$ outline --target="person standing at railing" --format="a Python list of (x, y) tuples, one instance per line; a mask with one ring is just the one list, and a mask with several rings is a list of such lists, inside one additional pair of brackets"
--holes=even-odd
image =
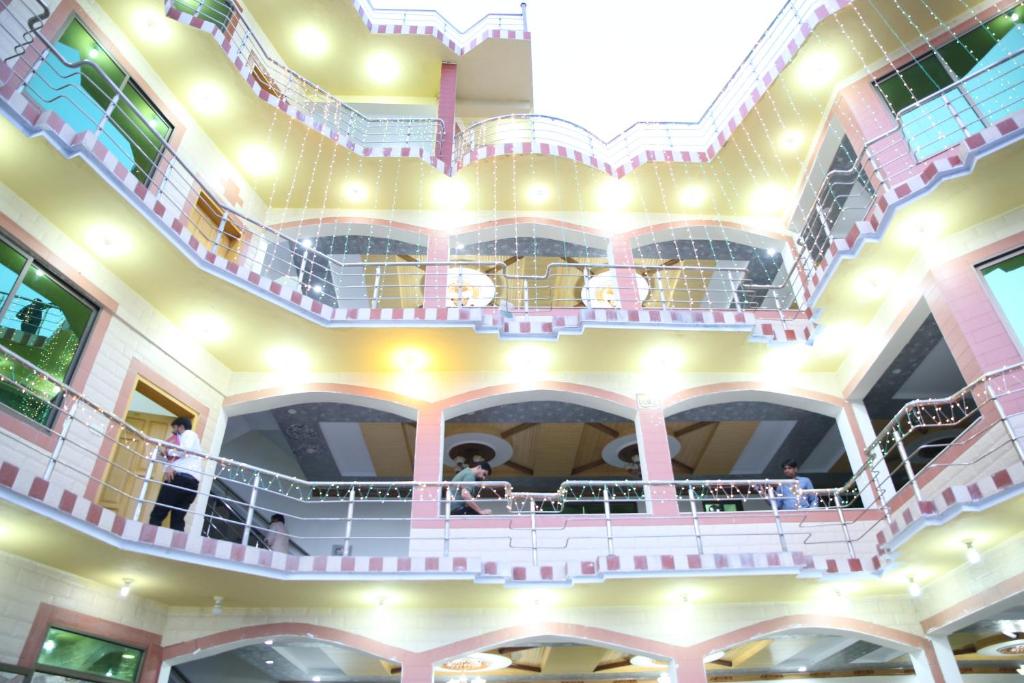
[(15, 316), (20, 322), (21, 331), (31, 335), (37, 335), (42, 325), (47, 310), (53, 306), (45, 303), (37, 297), (21, 309)]
[(268, 529), (266, 540), (269, 549), (275, 552), (288, 553), (290, 541), (290, 537), (287, 530), (284, 516), (280, 514), (273, 514)]
[(201, 445), (198, 435), (192, 429), (192, 420), (188, 417), (178, 417), (171, 423), (172, 433), (171, 437), (182, 450), (172, 448), (164, 450), (164, 458), (167, 463), (163, 475), (163, 481), (149, 519), (150, 524), (160, 526), (169, 514), (171, 528), (180, 531), (184, 531), (186, 514), (196, 497), (200, 478), (204, 468), (204, 457), (200, 455)]
[[(475, 498), (474, 492), (476, 488), (475, 482), (484, 481), (490, 476), (492, 469), (489, 463), (483, 462), (472, 467), (467, 467), (458, 472), (452, 479), (453, 484), (463, 483), (463, 485), (449, 487), (450, 495), (457, 500), (451, 504), (450, 515), (484, 515), (491, 514), (491, 510), (480, 507)], [(465, 482), (474, 482), (471, 485)]]
[(786, 510), (804, 509), (818, 507), (818, 496), (813, 493), (803, 493), (814, 489), (813, 484), (807, 476), (798, 476), (798, 464), (793, 460), (787, 460), (783, 465), (783, 474), (785, 478), (796, 479), (798, 485), (784, 484), (779, 487), (776, 493), (779, 499), (779, 509)]

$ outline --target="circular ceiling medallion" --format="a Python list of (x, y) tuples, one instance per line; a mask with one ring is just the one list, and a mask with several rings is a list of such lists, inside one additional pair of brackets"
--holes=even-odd
[[(605, 463), (617, 468), (629, 470), (639, 470), (639, 449), (636, 434), (621, 436), (611, 441), (602, 449), (601, 456)], [(681, 450), (681, 444), (675, 437), (667, 436), (668, 442), (671, 457), (675, 457)]]
[(452, 674), (475, 674), (505, 669), (511, 664), (511, 660), (504, 656), (486, 653), (476, 653), (456, 658), (447, 661), (437, 667), (437, 672)]
[(459, 266), (448, 269), (447, 277), (446, 298), (448, 307), (484, 307), (491, 303), (497, 291), (492, 280), (484, 273), (474, 269)]
[(1018, 639), (1006, 641), (984, 647), (978, 650), (978, 655), (1015, 656), (1019, 656), (1024, 655), (1024, 639)]
[(488, 462), (493, 469), (511, 460), (513, 453), (512, 446), (506, 441), (498, 436), (490, 434), (469, 432), (452, 435), (445, 438), (444, 447), (444, 464), (459, 471), (467, 466), (471, 467), (482, 462)]
[[(582, 290), (581, 298), (584, 305), (590, 308), (622, 308), (622, 303), (619, 291), (619, 284), (615, 270), (609, 270), (596, 275), (588, 279)], [(650, 293), (650, 286), (647, 280), (637, 273), (633, 273), (638, 299), (641, 303), (646, 300)]]
[(1024, 642), (1017, 642), (1014, 644), (1005, 645), (998, 648), (999, 654), (1011, 656), (1015, 656), (1024, 655)]

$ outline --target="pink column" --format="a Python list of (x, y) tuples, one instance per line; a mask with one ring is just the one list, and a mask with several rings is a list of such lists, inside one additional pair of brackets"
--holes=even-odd
[(456, 90), (457, 82), (457, 64), (444, 62), (441, 66), (441, 72), (438, 102), (438, 117), (443, 123), (445, 128), (437, 144), (437, 156), (444, 164), (450, 173), (453, 167), (452, 158), (455, 129)]
[(693, 657), (691, 652), (683, 650), (686, 654), (673, 658), (676, 666), (674, 681), (677, 683), (706, 683), (707, 676), (702, 656)]
[[(420, 409), (417, 415), (417, 422), (414, 451), (413, 478), (416, 482), (438, 482), (442, 481), (443, 465), (444, 418), (441, 407), (429, 406)], [(414, 493), (411, 513), (414, 526), (418, 520), (435, 519), (439, 517), (439, 489), (435, 487), (418, 488)]]
[(844, 88), (839, 92), (835, 109), (855, 150), (859, 153), (869, 141), (875, 140), (870, 149), (870, 160), (865, 160), (865, 169), (872, 185), (878, 188), (880, 179), (902, 179), (915, 165), (915, 161), (901, 133), (893, 131), (896, 126), (896, 120), (882, 96), (873, 86), (869, 77)]
[(642, 308), (642, 303), (639, 299), (639, 294), (635, 277), (634, 260), (630, 238), (625, 235), (616, 235), (610, 239), (610, 254), (612, 263), (625, 267), (614, 269), (618, 286), (620, 305), (621, 309), (634, 310)]
[[(670, 481), (675, 479), (662, 405), (640, 394), (637, 398), (637, 411), (635, 422), (640, 457), (641, 475), (644, 480), (661, 480)], [(678, 504), (675, 497), (675, 487), (667, 485), (649, 487), (647, 494), (651, 500), (648, 511), (653, 514), (664, 517), (673, 517), (679, 514)]]
[(1021, 361), (1022, 357), (1011, 332), (1008, 328), (974, 263), (968, 259), (960, 258), (933, 268), (925, 294), (926, 301), (960, 370), (967, 382), (971, 382), (983, 374)]
[(411, 661), (402, 661), (401, 679), (401, 683), (431, 683), (433, 680), (433, 667), (429, 662)]
[[(424, 280), (424, 298), (423, 307), (428, 308), (442, 308), (447, 306), (446, 294), (448, 266), (444, 265), (427, 265)], [(427, 261), (435, 263), (449, 261), (449, 239), (447, 234), (442, 231), (432, 231), (428, 236)]]

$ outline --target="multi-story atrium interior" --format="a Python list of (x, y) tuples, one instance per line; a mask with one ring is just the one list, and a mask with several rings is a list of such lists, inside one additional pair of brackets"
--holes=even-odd
[(1024, 150), (1024, 6), (1017, 0), (734, 0), (730, 3), (514, 2), (457, 19), (431, 3), (335, 0), (0, 0), (0, 681), (425, 683), (794, 681), (1008, 683), (1024, 675)]

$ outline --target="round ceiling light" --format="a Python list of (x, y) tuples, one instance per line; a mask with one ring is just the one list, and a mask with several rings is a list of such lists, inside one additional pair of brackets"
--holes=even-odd
[[(617, 309), (622, 307), (622, 301), (617, 274), (614, 270), (609, 270), (592, 277), (587, 281), (582, 290), (582, 302), (589, 308)], [(641, 303), (646, 300), (650, 293), (650, 286), (647, 280), (639, 274), (633, 273), (636, 284), (637, 299)]]
[(474, 674), (505, 669), (511, 664), (511, 659), (504, 656), (487, 653), (475, 653), (449, 660), (438, 666), (437, 671), (441, 673), (458, 674)]

